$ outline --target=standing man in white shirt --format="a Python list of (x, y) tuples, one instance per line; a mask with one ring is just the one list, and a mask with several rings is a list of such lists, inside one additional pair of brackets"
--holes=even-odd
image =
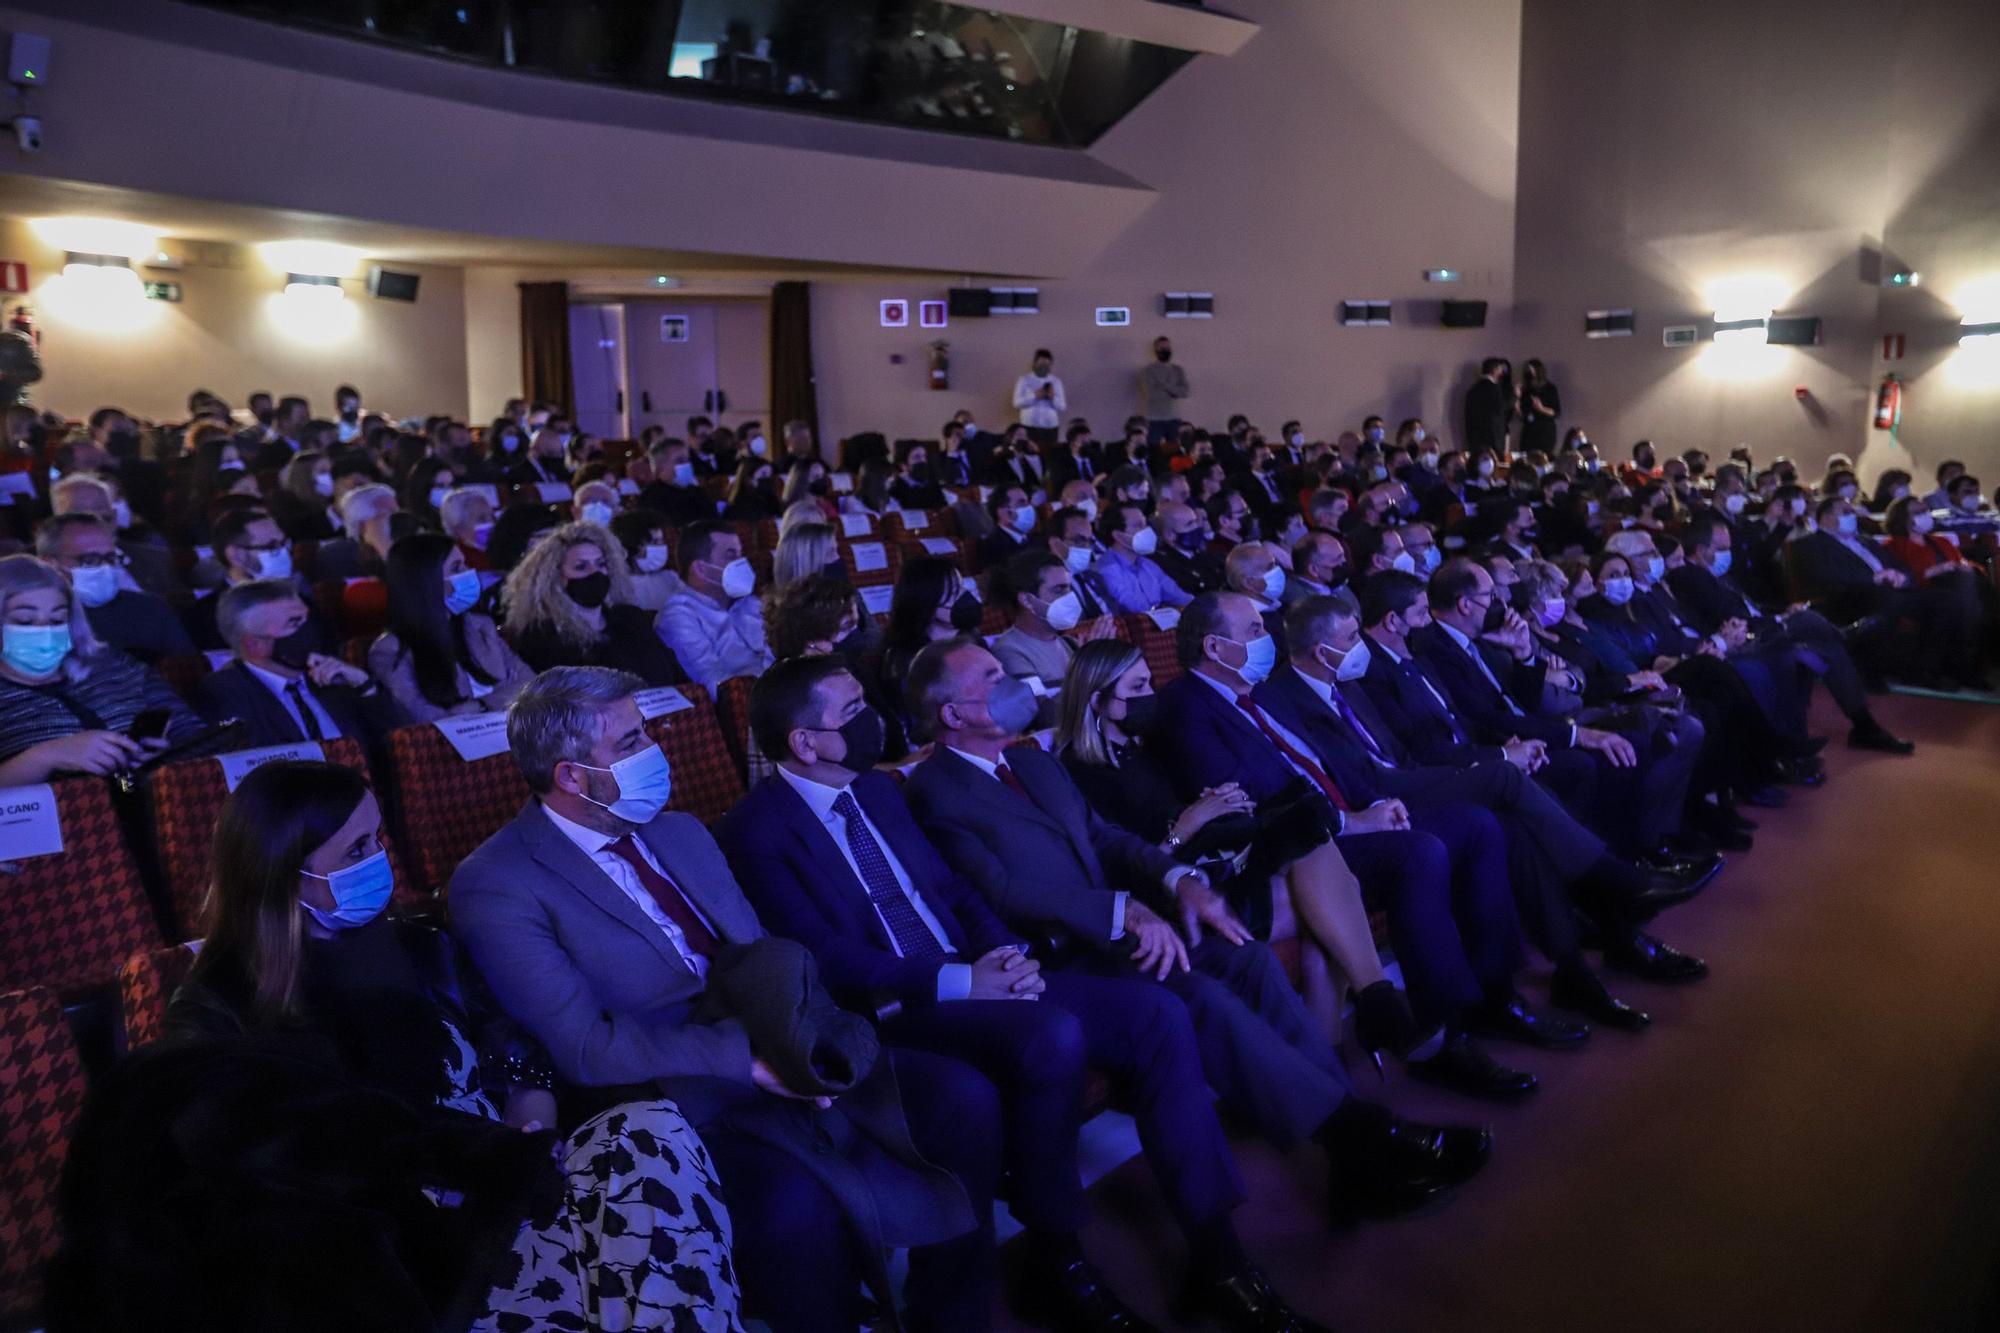
[(1039, 446), (1051, 449), (1057, 442), (1058, 429), (1067, 411), (1067, 397), (1062, 381), (1052, 373), (1053, 355), (1045, 348), (1034, 351), (1030, 371), (1018, 378), (1012, 399), (1020, 422)]
[(655, 621), (656, 633), (675, 654), (689, 678), (714, 693), (721, 681), (736, 676), (758, 676), (773, 660), (765, 640), (761, 600), (754, 595), (756, 572), (741, 550), (741, 538), (731, 525), (709, 520), (690, 524), (681, 531), (682, 574), (687, 588), (669, 598)]

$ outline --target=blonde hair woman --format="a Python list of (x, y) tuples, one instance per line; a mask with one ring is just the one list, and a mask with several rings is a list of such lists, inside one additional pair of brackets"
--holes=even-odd
[(1255, 935), (1266, 940), (1299, 939), (1307, 1007), (1330, 1038), (1339, 1039), (1341, 985), (1352, 987), (1356, 996), (1358, 1038), (1372, 1055), (1385, 1048), (1403, 1055), (1425, 1043), (1405, 998), (1385, 976), (1357, 881), (1332, 840), (1332, 830), (1302, 813), (1308, 806), (1261, 812), (1234, 782), (1207, 790), (1195, 802), (1183, 806), (1165, 769), (1140, 743), (1156, 707), (1150, 669), (1136, 646), (1107, 638), (1080, 646), (1064, 680), (1054, 748), (1094, 811), (1102, 818), (1207, 869), (1212, 881)]
[(836, 533), (833, 527), (821, 522), (810, 522), (796, 525), (781, 537), (773, 556), (773, 580), (775, 588), (781, 589), (800, 578), (823, 574), (830, 566), (840, 563)]
[(563, 665), (611, 666), (633, 672), (655, 687), (687, 680), (671, 650), (653, 632), (651, 614), (632, 603), (630, 575), (622, 546), (605, 527), (588, 523), (571, 523), (556, 529), (529, 551), (508, 575), (502, 590), (505, 629), (519, 656), (536, 672)]
[[(65, 773), (106, 775), (132, 768), (168, 745), (199, 735), (200, 722), (159, 676), (130, 657), (101, 645), (91, 631), (85, 610), (63, 569), (33, 555), (0, 557), (0, 787), (39, 783)], [(134, 723), (147, 713), (151, 739), (133, 738)]]

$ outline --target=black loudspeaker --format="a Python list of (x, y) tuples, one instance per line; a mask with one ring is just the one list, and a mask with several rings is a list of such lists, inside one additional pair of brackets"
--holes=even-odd
[(1348, 326), (1388, 326), (1391, 322), (1391, 302), (1359, 300), (1341, 302), (1341, 322)]
[(1449, 328), (1482, 328), (1485, 323), (1488, 303), (1484, 301), (1458, 300), (1447, 300), (1442, 303), (1442, 326)]
[(954, 317), (988, 317), (991, 313), (994, 300), (991, 288), (950, 288), (948, 292), (948, 313)]
[(369, 294), (378, 299), (412, 302), (416, 301), (420, 279), (419, 275), (388, 270), (378, 266), (370, 267), (367, 286)]
[(1767, 344), (1809, 346), (1821, 344), (1821, 319), (1817, 317), (1788, 317), (1772, 316), (1767, 323)]

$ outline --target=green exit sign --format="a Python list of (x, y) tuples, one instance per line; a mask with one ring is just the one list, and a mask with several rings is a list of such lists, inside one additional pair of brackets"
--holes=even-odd
[(146, 282), (144, 286), (144, 294), (149, 299), (173, 303), (179, 303), (182, 299), (182, 286), (176, 282)]

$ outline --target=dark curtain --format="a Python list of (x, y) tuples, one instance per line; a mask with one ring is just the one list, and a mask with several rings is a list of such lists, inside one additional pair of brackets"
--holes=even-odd
[(566, 413), (574, 414), (574, 395), (570, 351), (567, 285), (563, 282), (519, 283), (521, 310), (522, 378), (524, 394), (529, 400), (559, 404)]
[(771, 299), (770, 367), (773, 441), (787, 422), (802, 419), (812, 428), (815, 441), (819, 439), (811, 338), (810, 288), (807, 282), (791, 281), (776, 283)]

